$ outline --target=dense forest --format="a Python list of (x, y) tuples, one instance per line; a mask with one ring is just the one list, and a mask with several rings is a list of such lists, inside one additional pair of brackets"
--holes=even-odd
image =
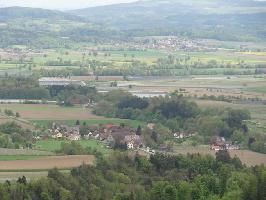
[(83, 165), (77, 168), (72, 169), (70, 174), (60, 173), (57, 169), (49, 170), (48, 177), (28, 182), (25, 177), (19, 178), (16, 183), (7, 182), (0, 185), (0, 200), (108, 200), (198, 200), (265, 200), (266, 182), (266, 169), (262, 166), (258, 166), (250, 168), (243, 166), (238, 158), (230, 158), (229, 154), (225, 151), (221, 151), (216, 154), (216, 158), (209, 156), (202, 156), (197, 154), (184, 156), (180, 155), (171, 155), (157, 154), (153, 155), (149, 158), (137, 155), (132, 155), (116, 152), (108, 158), (98, 157), (96, 166), (89, 166)]

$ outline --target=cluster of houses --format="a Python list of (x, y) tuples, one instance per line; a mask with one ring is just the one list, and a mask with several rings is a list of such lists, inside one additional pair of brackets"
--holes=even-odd
[(210, 145), (211, 150), (217, 151), (222, 150), (238, 150), (240, 149), (239, 145), (232, 144), (232, 142), (228, 141), (226, 141), (224, 137), (214, 136), (216, 137), (211, 138), (211, 144), (210, 142), (211, 147)]
[[(65, 125), (59, 125), (53, 124), (52, 128), (48, 130), (50, 137), (54, 139), (65, 139), (73, 141), (77, 141), (83, 139), (93, 139), (105, 142), (106, 145), (111, 148), (115, 147), (117, 145), (123, 145), (125, 148), (133, 150), (136, 149), (141, 149), (150, 153), (154, 153), (153, 150), (145, 146), (142, 137), (138, 135), (136, 130), (132, 128), (125, 126), (121, 126), (112, 124), (108, 124), (100, 126), (98, 125), (86, 127), (85, 131), (83, 130), (80, 134), (80, 126), (76, 126), (72, 127)], [(228, 141), (223, 137), (216, 136), (211, 138), (210, 145), (210, 149), (215, 151), (224, 150), (237, 150), (241, 147), (235, 144), (232, 144), (232, 142)], [(173, 134), (175, 139), (185, 139), (191, 137), (197, 133), (188, 133), (180, 131), (182, 132), (177, 132)], [(156, 125), (150, 122), (146, 127), (153, 130)], [(161, 146), (160, 149), (162, 151), (169, 151), (167, 146)]]
[(169, 51), (181, 51), (179, 50), (188, 51), (208, 51), (212, 52), (217, 50), (216, 48), (210, 47), (205, 44), (205, 42), (197, 40), (193, 40), (184, 38), (176, 37), (164, 37), (166, 38), (146, 37), (148, 38), (143, 38), (130, 43), (119, 43), (117, 42), (113, 44), (114, 47), (119, 48), (123, 48), (127, 47), (129, 49), (144, 51), (148, 49), (152, 49), (161, 50), (163, 49)]
[(80, 126), (76, 126), (72, 127), (65, 125), (58, 125), (54, 124), (52, 128), (48, 130), (49, 132), (50, 137), (54, 139), (66, 139), (74, 141), (77, 141), (83, 139), (94, 139), (102, 141), (106, 143), (109, 147), (113, 147), (118, 144), (123, 145), (128, 149), (136, 149), (141, 148), (144, 146), (142, 140), (142, 138), (138, 135), (137, 135), (135, 130), (129, 127), (124, 126), (120, 126), (111, 124), (107, 124), (103, 126), (91, 126), (86, 128), (88, 129), (84, 131), (82, 135), (81, 136), (80, 130)]
[(79, 126), (71, 127), (70, 127), (66, 125), (59, 125), (53, 124), (53, 128), (48, 130), (50, 134), (51, 138), (56, 139), (66, 139), (74, 141), (77, 141), (81, 139), (80, 130)]

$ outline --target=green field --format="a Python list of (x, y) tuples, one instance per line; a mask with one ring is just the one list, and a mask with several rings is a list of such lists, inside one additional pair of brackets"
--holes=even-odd
[(23, 160), (30, 160), (35, 159), (41, 157), (36, 155), (35, 156), (33, 155), (0, 155), (0, 161), (8, 161)]
[[(53, 152), (58, 150), (61, 148), (61, 144), (64, 143), (69, 143), (72, 141), (66, 140), (38, 140), (36, 144), (36, 148), (41, 149), (39, 150), (51, 151)], [(112, 151), (106, 147), (105, 144), (97, 140), (81, 140), (79, 141), (75, 141), (79, 144), (84, 148), (89, 147), (93, 149), (95, 149), (100, 152), (104, 154), (108, 154)]]

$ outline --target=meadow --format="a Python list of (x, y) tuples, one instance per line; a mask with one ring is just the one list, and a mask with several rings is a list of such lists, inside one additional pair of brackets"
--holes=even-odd
[[(62, 143), (69, 143), (72, 141), (66, 140), (55, 140), (49, 139), (51, 140), (40, 140), (36, 142), (35, 148), (38, 149), (45, 151), (52, 152), (54, 152), (60, 149)], [(75, 142), (79, 144), (84, 148), (89, 147), (98, 151), (104, 154), (108, 154), (112, 151), (109, 149), (108, 149), (104, 143), (97, 140), (80, 140)]]
[[(4, 111), (6, 109), (12, 110), (13, 112), (17, 112), (20, 114), (21, 118), (26, 120), (34, 124), (34, 125), (38, 125), (44, 127), (48, 127), (51, 123), (55, 122), (72, 126), (75, 125), (77, 120), (79, 120), (81, 124), (86, 123), (87, 125), (108, 124), (110, 123), (118, 125), (122, 123), (136, 128), (139, 125), (144, 125), (144, 123), (139, 121), (133, 120), (119, 119), (107, 118), (99, 116), (92, 114), (91, 110), (82, 106), (76, 105), (72, 107), (64, 107), (56, 105), (46, 104), (0, 104), (0, 110)], [(2, 116), (3, 122), (7, 122), (4, 120), (4, 116)]]

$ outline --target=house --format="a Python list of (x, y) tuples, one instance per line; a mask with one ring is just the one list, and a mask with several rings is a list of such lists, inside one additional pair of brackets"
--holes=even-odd
[(135, 149), (140, 147), (143, 146), (142, 140), (139, 135), (136, 135), (136, 131), (133, 129), (129, 127), (120, 126), (111, 124), (107, 124), (102, 128), (104, 129), (99, 131), (99, 137), (97, 134), (97, 138), (94, 139), (100, 139), (98, 140), (105, 141), (108, 145), (109, 146), (113, 146), (117, 143), (124, 144), (126, 145), (128, 149)]
[(81, 136), (80, 137), (79, 126), (74, 127), (70, 127), (66, 125), (53, 125), (53, 129), (49, 130), (51, 129), (47, 130), (51, 133), (51, 137), (55, 139), (59, 139), (64, 138), (71, 140), (80, 140)]
[(151, 129), (149, 130), (154, 130), (154, 129), (156, 125), (155, 123), (148, 123), (147, 126), (147, 128)]
[(53, 139), (62, 139), (63, 138), (63, 134), (60, 132), (55, 132), (52, 136)]
[(180, 131), (182, 132), (177, 132), (173, 134), (174, 138), (177, 139), (182, 139), (191, 137), (196, 135), (197, 133), (198, 132), (191, 133)]
[(68, 139), (73, 141), (77, 141), (81, 139), (81, 136), (78, 134), (72, 134), (68, 136)]
[(126, 143), (128, 149), (136, 149), (141, 147), (142, 145), (142, 141), (139, 135), (137, 135), (134, 133), (130, 133), (130, 134), (125, 136), (124, 138), (124, 142)]
[(211, 150), (219, 151), (220, 150), (232, 150), (239, 149), (239, 146), (231, 145), (233, 144), (229, 141), (226, 141), (224, 137), (223, 137), (216, 136), (211, 138)]
[(93, 135), (94, 134), (90, 131), (88, 134), (83, 136), (85, 140), (86, 139), (89, 140)]
[(133, 142), (128, 142), (127, 145), (127, 149), (134, 149), (134, 145)]
[(104, 128), (107, 130), (116, 129), (120, 127), (120, 126), (112, 124), (108, 124), (104, 125)]
[(178, 133), (174, 133), (174, 138), (178, 139), (182, 139), (186, 137), (185, 136), (183, 132), (176, 132)]

